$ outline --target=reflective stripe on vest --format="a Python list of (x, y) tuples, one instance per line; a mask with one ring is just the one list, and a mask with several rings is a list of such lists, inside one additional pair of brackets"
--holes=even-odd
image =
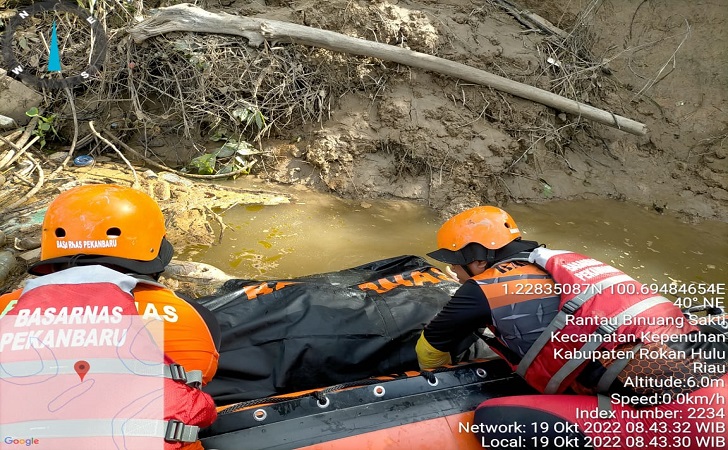
[(88, 285), (90, 280), (96, 279), (101, 280), (105, 283), (110, 283), (115, 285), (124, 292), (130, 295), (139, 280), (132, 277), (102, 266), (88, 266), (84, 267), (74, 267), (48, 275), (32, 279), (28, 281), (23, 289), (23, 296), (34, 289), (45, 286), (49, 286), (58, 284), (71, 285)]
[(499, 277), (482, 280), (480, 279), (475, 279), (476, 283), (480, 285), (487, 285), (497, 283), (503, 283), (511, 281), (519, 280), (532, 279), (550, 279), (551, 277), (547, 275), (521, 274), (520, 275), (516, 275)]
[(19, 436), (27, 436), (30, 430), (33, 438), (46, 439), (79, 438), (108, 437), (117, 437), (121, 439), (130, 437), (143, 438), (160, 438), (170, 441), (190, 443), (196, 441), (198, 437), (199, 427), (195, 426), (185, 425), (178, 421), (173, 421), (142, 419), (97, 419), (67, 420), (62, 419), (58, 420), (47, 420), (19, 422), (2, 425), (2, 435)]
[[(161, 364), (150, 361), (142, 361), (138, 359), (100, 358), (87, 358), (84, 360), (92, 366), (95, 374), (115, 374), (130, 373), (141, 376), (163, 377), (177, 381), (181, 381), (188, 385), (196, 387), (200, 386), (202, 381), (202, 370), (188, 371), (178, 364)], [(19, 374), (37, 376), (46, 376), (65, 375), (76, 373), (75, 365), (79, 359), (71, 360), (58, 360), (48, 364), (43, 364), (38, 368), (39, 362), (33, 362), (29, 361), (0, 363), (0, 379), (12, 379), (17, 378)]]
[[(580, 350), (584, 352), (594, 351), (602, 345), (602, 336), (614, 333), (618, 328), (624, 324), (626, 318), (638, 315), (659, 304), (667, 302), (671, 304), (670, 300), (660, 296), (655, 296), (643, 300), (633, 305), (618, 315), (614, 317), (615, 325), (602, 325), (593, 333), (600, 336), (600, 339), (591, 340), (583, 345)], [(585, 362), (578, 359), (571, 359), (564, 364), (561, 368), (549, 381), (545, 389), (545, 394), (552, 394), (557, 392), (563, 381)]]

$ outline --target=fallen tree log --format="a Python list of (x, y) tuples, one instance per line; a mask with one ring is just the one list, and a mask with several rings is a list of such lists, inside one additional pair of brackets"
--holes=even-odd
[(232, 15), (225, 13), (211, 13), (188, 3), (156, 9), (152, 15), (129, 30), (130, 36), (138, 43), (155, 36), (176, 31), (235, 35), (247, 38), (252, 46), (259, 46), (266, 40), (319, 47), (338, 52), (372, 57), (443, 74), (470, 82), (491, 87), (498, 90), (551, 107), (555, 109), (600, 123), (637, 135), (645, 135), (647, 130), (644, 124), (586, 104), (582, 103), (460, 63), (399, 47), (347, 36), (334, 32), (286, 22)]

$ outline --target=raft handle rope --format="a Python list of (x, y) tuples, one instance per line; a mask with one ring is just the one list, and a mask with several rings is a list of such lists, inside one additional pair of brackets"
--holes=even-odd
[[(241, 409), (256, 405), (274, 403), (282, 403), (311, 396), (319, 400), (326, 399), (325, 394), (331, 392), (342, 390), (351, 387), (365, 386), (382, 382), (382, 379), (376, 379), (366, 380), (343, 383), (321, 390), (293, 396), (281, 397), (267, 397), (236, 403), (218, 411), (219, 415), (234, 413)], [(406, 374), (402, 376), (392, 378), (392, 380), (402, 378), (406, 378)]]
[(321, 390), (323, 391), (316, 391), (311, 393), (311, 396), (315, 398), (317, 401), (317, 406), (320, 408), (326, 408), (330, 405), (330, 401), (329, 398), (324, 394), (326, 394), (326, 390)]
[[(326, 388), (321, 390), (294, 396), (280, 397), (268, 397), (236, 403), (218, 411), (218, 415), (230, 414), (251, 406), (274, 403), (281, 403), (303, 398), (309, 396), (314, 397), (320, 404), (328, 400), (325, 394), (353, 387), (361, 387), (380, 383), (384, 380), (380, 379), (367, 379), (343, 383)], [(432, 387), (436, 386), (440, 383), (434, 373), (445, 372), (461, 368), (470, 363), (465, 363), (454, 367), (443, 367), (432, 370), (422, 371), (419, 374), (425, 378)], [(393, 381), (410, 377), (405, 374), (389, 377), (387, 381)], [(484, 379), (487, 374), (485, 370), (478, 368), (475, 373), (480, 377)], [(328, 403), (321, 408), (327, 407)]]
[(435, 371), (421, 371), (420, 373), (427, 381), (432, 387), (439, 385), (439, 381), (434, 372)]
[(218, 410), (218, 415), (222, 415), (232, 413), (244, 408), (257, 405), (275, 403), (281, 403), (286, 402), (290, 400), (304, 397), (308, 394), (306, 394), (294, 397), (269, 397), (252, 400), (238, 403), (231, 405), (219, 411)]

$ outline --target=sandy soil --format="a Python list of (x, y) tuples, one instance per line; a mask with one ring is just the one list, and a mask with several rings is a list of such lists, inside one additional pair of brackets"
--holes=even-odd
[[(521, 4), (572, 35), (591, 50), (592, 68), (556, 68), (547, 62), (547, 36), (529, 31), (492, 2), (432, 1), (378, 1), (364, 2), (307, 0), (286, 2), (284, 8), (261, 7), (250, 12), (293, 21), (304, 15), (310, 23), (349, 34), (372, 38), (366, 22), (384, 19), (390, 26), (390, 36), (379, 36), (380, 42), (395, 37), (400, 27), (406, 31), (409, 48), (443, 57), (556, 92), (563, 89), (566, 96), (646, 124), (649, 134), (641, 137), (563, 114), (550, 108), (483, 87), (466, 84), (435, 74), (393, 65), (376, 98), (355, 92), (341, 98), (331, 119), (290, 135), (304, 137), (298, 144), (274, 147), (279, 157), (269, 177), (282, 182), (308, 183), (351, 197), (400, 197), (425, 201), (446, 216), (474, 204), (537, 201), (559, 198), (617, 198), (683, 214), (687, 218), (728, 219), (726, 80), (728, 76), (728, 12), (720, 0), (631, 2), (626, 0), (600, 2), (526, 1)], [(598, 4), (585, 18), (578, 18), (585, 8)]]

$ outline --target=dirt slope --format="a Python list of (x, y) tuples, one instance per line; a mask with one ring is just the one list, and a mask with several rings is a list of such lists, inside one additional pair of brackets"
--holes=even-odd
[[(573, 36), (564, 45), (527, 29), (493, 2), (431, 1), (337, 1), (307, 0), (248, 4), (238, 10), (245, 14), (293, 21), (396, 45), (400, 35), (411, 49), (451, 59), (554, 92), (647, 124), (649, 135), (641, 137), (563, 114), (541, 105), (435, 74), (386, 63), (385, 70), (374, 73), (378, 88), (345, 93), (338, 101), (328, 120), (290, 133), (301, 138), (295, 145), (271, 146), (278, 156), (267, 176), (282, 182), (302, 182), (334, 190), (341, 195), (360, 197), (394, 196), (422, 200), (447, 215), (474, 204), (545, 200), (551, 198), (613, 197), (682, 213), (687, 217), (728, 219), (728, 184), (726, 154), (728, 112), (725, 107), (728, 52), (727, 10), (719, 0), (687, 2), (661, 1), (528, 1), (521, 3)], [(546, 61), (560, 45), (585, 51), (580, 54), (562, 52), (561, 68)]]

